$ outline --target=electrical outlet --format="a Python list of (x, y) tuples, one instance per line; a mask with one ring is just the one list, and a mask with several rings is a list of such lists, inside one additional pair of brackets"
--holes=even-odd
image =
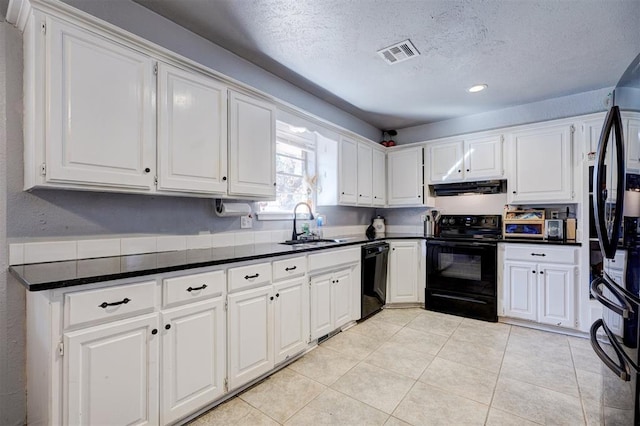
[(420, 217), (421, 222), (425, 222), (426, 220), (426, 214), (422, 214)]
[(241, 229), (245, 229), (252, 228), (252, 220), (251, 216), (247, 215), (248, 216), (241, 216)]

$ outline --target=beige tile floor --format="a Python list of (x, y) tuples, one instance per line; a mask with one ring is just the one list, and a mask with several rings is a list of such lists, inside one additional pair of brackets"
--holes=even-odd
[[(194, 420), (191, 425), (523, 425), (547, 424), (562, 425), (602, 425), (605, 388), (618, 387), (622, 382), (604, 372), (600, 361), (593, 352), (588, 340), (499, 323), (489, 323), (417, 309), (386, 309), (373, 317), (324, 342), (300, 359), (252, 388)], [(622, 417), (619, 424), (630, 424)]]

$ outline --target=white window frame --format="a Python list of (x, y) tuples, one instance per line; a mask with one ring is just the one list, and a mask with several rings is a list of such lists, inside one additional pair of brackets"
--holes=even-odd
[[(276, 142), (278, 142), (294, 146), (313, 153), (313, 168), (317, 175), (316, 135), (308, 131), (300, 133), (293, 132), (291, 126), (283, 122), (277, 121)], [(293, 220), (293, 212), (289, 211), (256, 211), (256, 215), (258, 220)], [(317, 210), (317, 190), (315, 187), (311, 195), (313, 202), (312, 209)], [(302, 211), (297, 214), (297, 218), (301, 220), (308, 219), (308, 214)], [(258, 204), (256, 210), (260, 208)], [(276, 170), (276, 176), (279, 174)]]

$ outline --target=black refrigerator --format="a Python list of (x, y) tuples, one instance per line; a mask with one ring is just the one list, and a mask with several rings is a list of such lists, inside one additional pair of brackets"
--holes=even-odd
[(592, 296), (603, 305), (603, 317), (592, 324), (590, 331), (591, 346), (602, 362), (603, 389), (602, 410), (605, 424), (617, 424), (640, 425), (640, 361), (638, 349), (638, 313), (640, 309), (640, 258), (638, 238), (640, 234), (637, 206), (636, 187), (628, 184), (638, 179), (636, 175), (626, 175), (625, 139), (629, 143), (638, 143), (640, 127), (628, 125), (629, 121), (624, 119), (625, 111), (640, 111), (640, 54), (627, 69), (614, 89), (612, 106), (607, 114), (598, 145), (593, 177), (593, 211), (600, 250), (605, 263), (621, 259), (621, 251), (625, 251), (623, 273), (610, 275), (605, 266), (602, 273), (593, 280), (590, 288)]

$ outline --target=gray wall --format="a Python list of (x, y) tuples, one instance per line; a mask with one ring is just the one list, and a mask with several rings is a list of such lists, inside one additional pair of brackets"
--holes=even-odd
[[(0, 309), (0, 425), (21, 425), (25, 422), (25, 292), (22, 286), (10, 277), (7, 272), (8, 263), (7, 250), (7, 214), (11, 207), (8, 203), (8, 187), (0, 183)], [(0, 19), (0, 182), (6, 182), (8, 178), (8, 168), (11, 163), (21, 162), (21, 157), (14, 157), (11, 147), (21, 144), (22, 136), (22, 110), (21, 65), (21, 35), (15, 28)]]
[(607, 109), (606, 101), (613, 88), (605, 88), (597, 90), (512, 107), (429, 124), (402, 129), (398, 130), (398, 135), (393, 139), (399, 144), (403, 144), (426, 141), (444, 137), (474, 132), (544, 121), (604, 111)]

